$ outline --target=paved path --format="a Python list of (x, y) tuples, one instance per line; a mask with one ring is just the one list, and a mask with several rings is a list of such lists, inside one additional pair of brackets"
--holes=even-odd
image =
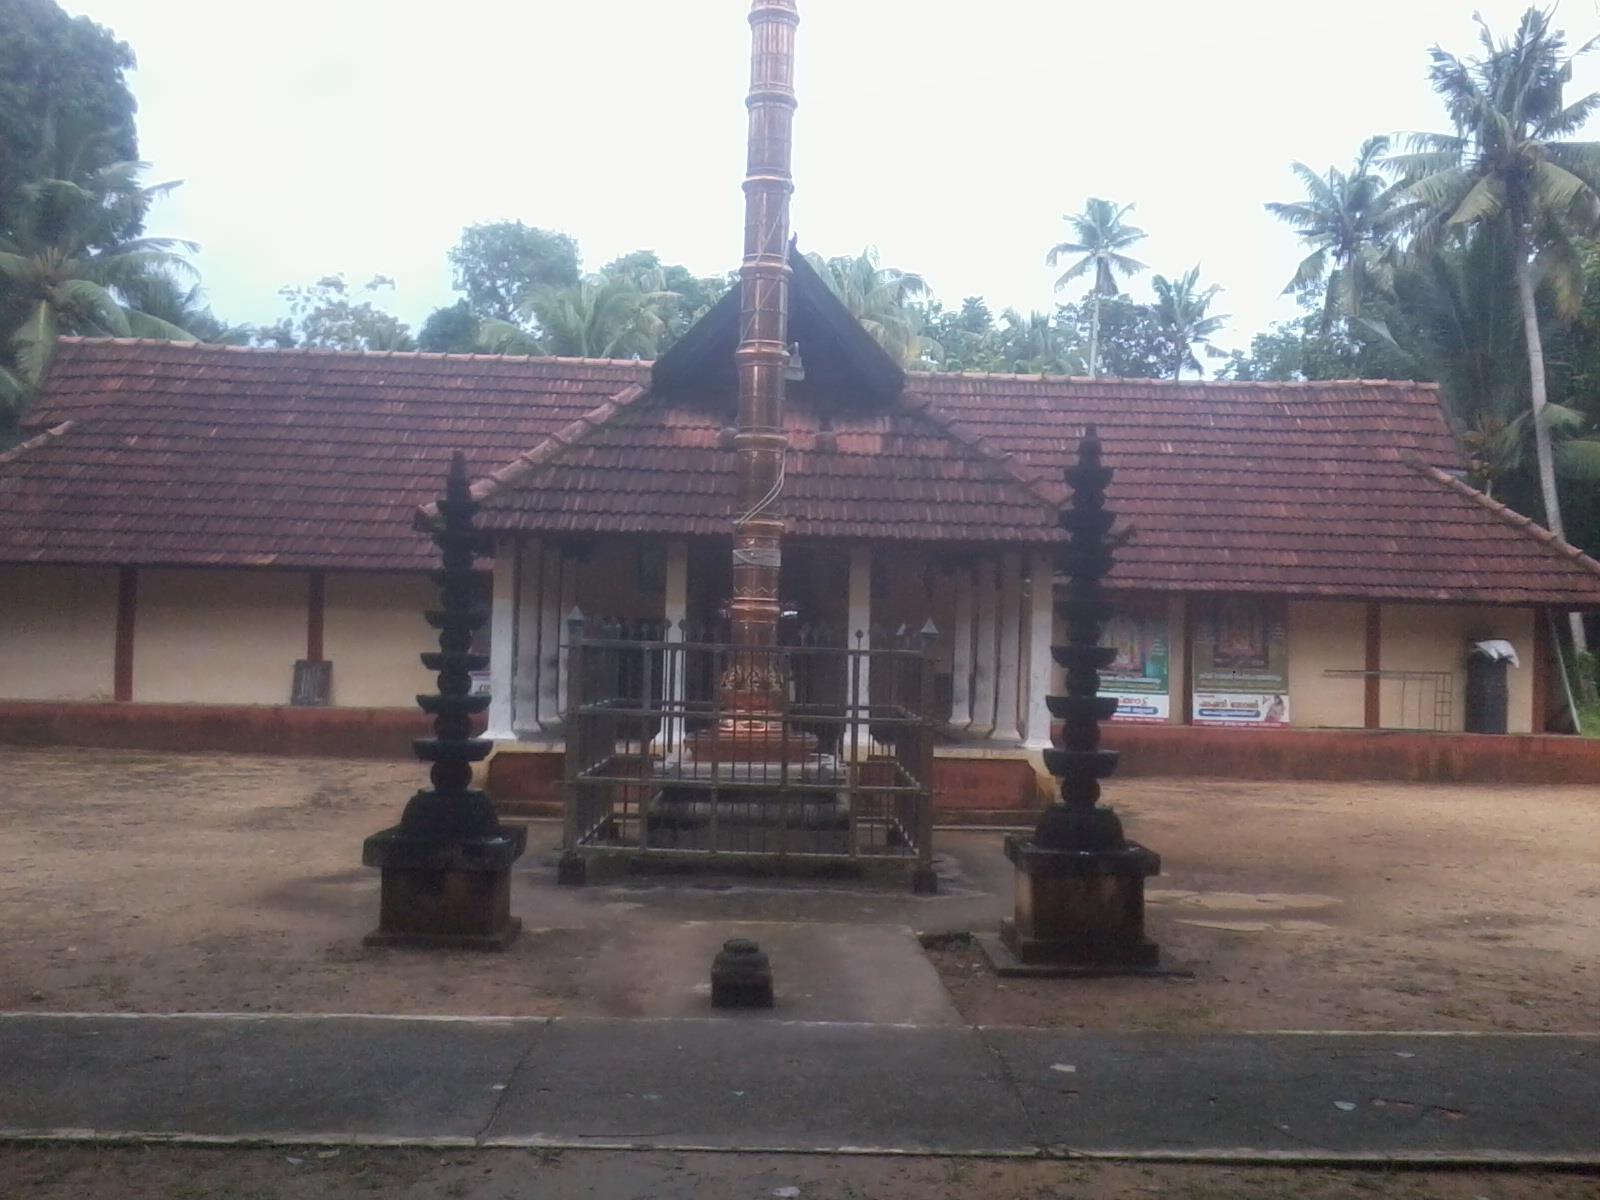
[(696, 1019), (443, 1019), (336, 1016), (153, 1016), (0, 1014), (0, 1137), (130, 1137), (210, 1141), (338, 1142), (940, 1153), (1061, 1154), (1315, 1161), (1600, 1163), (1600, 1036), (1292, 1034), (1087, 1034), (969, 1027), (797, 1022), (750, 1015)]

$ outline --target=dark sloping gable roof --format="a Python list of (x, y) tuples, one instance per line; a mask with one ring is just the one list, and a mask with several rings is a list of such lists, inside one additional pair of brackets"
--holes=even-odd
[(631, 383), (648, 377), (649, 363), (431, 355), (252, 350), (159, 342), (62, 339), (36, 422), (72, 422), (65, 432), (0, 464), (0, 561), (190, 565), (235, 564), (390, 569), (429, 566), (434, 552), (412, 526), (416, 506), (439, 494), (451, 452), (461, 448), (479, 471), (502, 463)]

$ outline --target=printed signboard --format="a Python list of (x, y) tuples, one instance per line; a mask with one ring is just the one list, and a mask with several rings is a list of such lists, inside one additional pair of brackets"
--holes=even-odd
[(1145, 602), (1119, 601), (1117, 612), (1105, 626), (1101, 643), (1115, 648), (1118, 654), (1112, 664), (1101, 672), (1100, 695), (1116, 696), (1119, 702), (1113, 721), (1140, 723), (1165, 723), (1170, 715), (1169, 669), (1169, 644), (1165, 605), (1160, 599)]
[(1250, 597), (1232, 597), (1198, 602), (1193, 653), (1193, 722), (1199, 724), (1281, 728), (1290, 725), (1286, 625), (1286, 607), (1282, 602)]

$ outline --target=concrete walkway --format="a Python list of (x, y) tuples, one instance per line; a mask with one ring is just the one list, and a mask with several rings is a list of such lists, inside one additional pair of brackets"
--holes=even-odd
[(755, 1015), (643, 1020), (211, 1015), (66, 1015), (0, 1014), (0, 1138), (164, 1138), (194, 1142), (274, 1142), (1098, 1156), (1323, 1162), (1478, 1162), (1600, 1165), (1600, 1036), (1369, 1034), (1111, 1035), (961, 1026), (796, 1022)]

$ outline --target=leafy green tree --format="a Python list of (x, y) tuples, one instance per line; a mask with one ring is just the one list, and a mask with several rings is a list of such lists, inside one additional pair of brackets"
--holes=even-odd
[(422, 351), (451, 353), (471, 353), (478, 348), (479, 321), (464, 298), (452, 305), (438, 308), (426, 318), (418, 336), (418, 346)]
[[(1410, 137), (1411, 152), (1390, 158), (1389, 164), (1403, 175), (1404, 197), (1413, 204), (1421, 247), (1436, 244), (1457, 230), (1505, 215), (1511, 238), (1511, 279), (1522, 319), (1537, 465), (1546, 524), (1560, 536), (1565, 534), (1549, 423), (1547, 377), (1535, 289), (1536, 269), (1562, 312), (1577, 310), (1582, 276), (1572, 231), (1594, 229), (1600, 216), (1600, 144), (1569, 140), (1600, 105), (1600, 92), (1567, 103), (1563, 96), (1574, 58), (1591, 48), (1592, 41), (1568, 56), (1563, 33), (1550, 29), (1549, 14), (1530, 7), (1510, 41), (1497, 41), (1480, 18), (1482, 58), (1463, 60), (1435, 46), (1430, 76), (1456, 129), (1453, 134), (1415, 134)], [(1581, 618), (1573, 616), (1573, 636), (1580, 653), (1587, 648)]]
[(579, 279), (579, 260), (576, 240), (564, 233), (530, 227), (519, 221), (496, 221), (467, 227), (448, 256), (453, 268), (455, 289), (465, 294), (472, 313), (483, 319), (514, 322), (539, 288), (560, 288), (575, 285)]
[(374, 304), (372, 297), (393, 287), (393, 279), (377, 275), (359, 288), (353, 288), (342, 274), (325, 275), (310, 285), (286, 286), (279, 291), (289, 307), (289, 315), (258, 333), (257, 340), (284, 348), (290, 347), (365, 351), (410, 350), (417, 348), (408, 326)]
[(599, 273), (604, 278), (626, 277), (635, 281), (641, 291), (665, 293), (657, 309), (664, 322), (656, 352), (664, 351), (708, 311), (738, 280), (737, 272), (722, 276), (697, 277), (685, 267), (675, 264), (663, 265), (655, 251), (639, 250), (619, 257), (602, 267)]
[(140, 182), (143, 163), (117, 162), (84, 168), (99, 159), (97, 137), (67, 142), (53, 131), (36, 159), (33, 178), (19, 186), (0, 232), (0, 400), (15, 418), (42, 380), (59, 333), (191, 339), (191, 333), (134, 306), (129, 300), (153, 273), (188, 275), (193, 271), (184, 256), (194, 245), (174, 239), (150, 238), (122, 239), (120, 231), (140, 225), (152, 199), (176, 184), (147, 187)]
[(1212, 285), (1202, 290), (1198, 284), (1199, 266), (1174, 280), (1158, 275), (1154, 276), (1153, 285), (1156, 295), (1155, 316), (1157, 324), (1170, 349), (1168, 365), (1174, 379), (1179, 379), (1185, 366), (1201, 371), (1201, 366), (1194, 352), (1196, 348), (1203, 349), (1209, 357), (1221, 357), (1222, 353), (1210, 345), (1209, 339), (1220, 330), (1227, 319), (1226, 315), (1210, 315), (1210, 303), (1221, 290), (1220, 286)]
[(1033, 374), (1080, 375), (1085, 369), (1082, 345), (1071, 329), (1042, 312), (1022, 313), (1014, 308), (1002, 312), (1000, 323), (991, 338), (997, 362), (986, 369), (1015, 373)]
[(964, 298), (958, 310), (946, 310), (940, 302), (931, 298), (921, 305), (920, 322), (925, 334), (942, 349), (937, 368), (944, 371), (993, 371), (1004, 370), (995, 340), (996, 326), (992, 312), (982, 298), (974, 296)]
[(1275, 324), (1269, 330), (1252, 336), (1249, 351), (1234, 351), (1229, 354), (1227, 363), (1217, 370), (1217, 378), (1244, 381), (1285, 381), (1372, 378), (1391, 378), (1392, 374), (1379, 367), (1375, 372), (1367, 362), (1368, 345), (1358, 336), (1338, 325), (1325, 327), (1320, 303), (1318, 312)]
[(1100, 376), (1115, 378), (1161, 378), (1170, 371), (1172, 349), (1160, 324), (1154, 306), (1135, 302), (1124, 295), (1104, 299), (1097, 305), (1092, 298), (1083, 302), (1057, 306), (1057, 323), (1066, 330), (1076, 346), (1088, 347), (1097, 325), (1099, 342), (1097, 350)]
[[(134, 66), (133, 52), (109, 31), (85, 17), (72, 18), (53, 0), (0, 0), (0, 214), (17, 204), (19, 189), (34, 176), (29, 167), (47, 153), (54, 127), (92, 132), (94, 158), (82, 164), (84, 174), (114, 163), (138, 160), (134, 120), (135, 104), (123, 74)], [(124, 212), (134, 224), (113, 231), (121, 240), (138, 234), (140, 213)]]
[(1055, 268), (1064, 256), (1081, 255), (1057, 280), (1055, 286), (1059, 290), (1090, 271), (1095, 275), (1091, 290), (1091, 323), (1088, 360), (1089, 376), (1095, 377), (1099, 371), (1100, 313), (1102, 299), (1119, 295), (1117, 274), (1132, 276), (1146, 266), (1122, 252), (1146, 236), (1143, 230), (1126, 223), (1125, 218), (1134, 206), (1130, 204), (1119, 207), (1105, 199), (1091, 198), (1081, 213), (1063, 217), (1072, 227), (1076, 240), (1058, 243), (1047, 254), (1047, 264)]
[(1266, 204), (1267, 210), (1295, 228), (1311, 251), (1301, 262), (1284, 293), (1324, 292), (1323, 327), (1327, 328), (1336, 313), (1348, 318), (1360, 317), (1363, 300), (1375, 293), (1387, 293), (1392, 287), (1399, 213), (1392, 203), (1390, 186), (1377, 170), (1378, 161), (1388, 152), (1389, 138), (1373, 137), (1364, 142), (1349, 175), (1331, 167), (1324, 177), (1297, 160), (1292, 167), (1308, 193), (1304, 201)]

